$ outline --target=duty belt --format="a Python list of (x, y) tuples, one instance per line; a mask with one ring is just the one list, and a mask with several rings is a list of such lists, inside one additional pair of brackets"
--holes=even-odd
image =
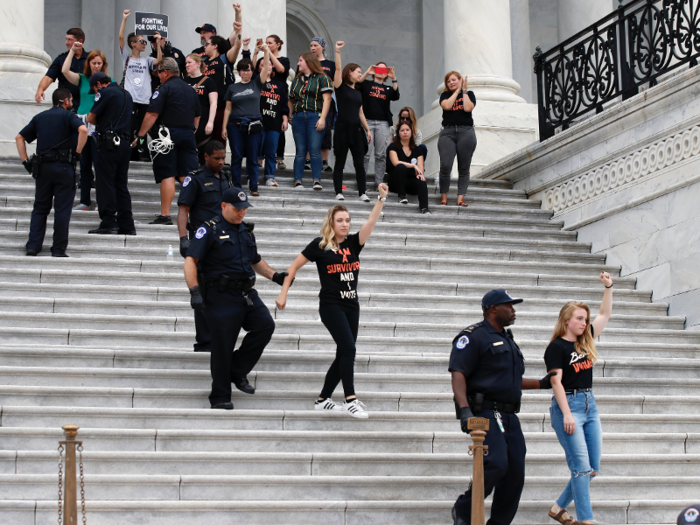
[(40, 154), (38, 157), (40, 163), (58, 162), (65, 163), (72, 163), (72, 154), (71, 150), (59, 150)]
[(118, 136), (119, 138), (127, 141), (131, 141), (131, 136), (130, 134), (107, 131), (108, 132), (98, 133), (97, 138), (101, 140), (112, 140), (113, 136)]
[(468, 399), (470, 407), (472, 408), (474, 412), (480, 412), (483, 410), (488, 409), (495, 410), (499, 412), (516, 414), (519, 413), (521, 407), (521, 403), (508, 403), (492, 400), (483, 396), (483, 401), (480, 407), (476, 406), (475, 397), (469, 396)]
[(248, 293), (253, 290), (256, 280), (255, 276), (245, 279), (237, 280), (233, 280), (227, 275), (223, 275), (214, 280), (205, 280), (205, 284), (207, 288), (216, 286), (220, 292), (229, 291), (239, 292), (245, 299), (248, 306), (253, 306), (253, 301), (248, 297)]

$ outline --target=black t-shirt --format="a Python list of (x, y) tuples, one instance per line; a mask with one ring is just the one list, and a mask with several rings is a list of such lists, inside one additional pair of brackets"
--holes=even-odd
[(359, 113), (362, 106), (362, 93), (357, 89), (351, 87), (344, 83), (335, 90), (338, 110), (338, 119), (353, 124), (359, 124), (360, 120)]
[(391, 143), (386, 151), (386, 173), (392, 173), (395, 167), (391, 161), (390, 156), (390, 152), (393, 151), (397, 153), (398, 159), (401, 162), (407, 162), (417, 166), (419, 157), (423, 157), (423, 150), (418, 146), (416, 146), (408, 157), (405, 153), (403, 147), (399, 144)]
[(207, 55), (206, 56), (205, 48), (204, 46), (200, 46), (192, 51), (192, 54), (198, 54), (204, 59), (205, 59)]
[[(550, 343), (545, 352), (544, 359), (548, 371), (554, 369), (562, 369), (562, 384), (565, 390), (592, 388), (593, 372), (593, 363), (587, 358), (585, 353), (579, 354), (576, 350), (574, 342), (570, 342), (560, 337)], [(593, 331), (592, 325), (590, 330)]]
[(336, 70), (336, 66), (335, 62), (327, 59), (325, 59), (320, 61), (321, 67), (324, 72), (329, 76), (332, 82), (334, 78)]
[(260, 102), (260, 108), (263, 118), (263, 129), (280, 132), (283, 120), (283, 115), (289, 115), (288, 99), (286, 83), (281, 80), (281, 76), (268, 81), (262, 86)]
[[(443, 115), (442, 126), (452, 126), (457, 125), (474, 126), (472, 112), (464, 112), (463, 93), (460, 93), (453, 105), (452, 110), (448, 111), (443, 110)], [(450, 98), (454, 94), (448, 91), (444, 91), (440, 96), (440, 103)], [(476, 105), (476, 97), (472, 91), (468, 91), (467, 93), (470, 100)]]
[(367, 120), (374, 120), (392, 122), (392, 114), (390, 110), (390, 101), (399, 100), (400, 96), (398, 89), (394, 89), (392, 84), (381, 84), (370, 80), (366, 80), (357, 86), (362, 92), (363, 96), (363, 109)]
[(319, 296), (321, 307), (325, 304), (338, 304), (359, 309), (359, 303), (357, 295), (357, 284), (360, 267), (359, 255), (363, 247), (359, 241), (359, 233), (349, 235), (340, 245), (338, 250), (325, 250), (320, 248), (321, 236), (315, 239), (300, 253), (309, 260), (316, 263), (321, 285)]
[(276, 59), (284, 66), (284, 72), (280, 73), (271, 65), (272, 78), (282, 81), (286, 86), (286, 81), (290, 71), (291, 65), (289, 58), (281, 56)]
[(235, 78), (230, 65), (224, 55), (220, 55), (213, 59), (206, 58), (204, 62), (207, 68), (204, 73), (214, 81), (219, 96), (218, 101), (218, 108), (225, 108), (225, 102), (224, 98), (227, 90), (228, 85), (235, 83)]
[(202, 121), (207, 121), (210, 109), (209, 94), (212, 93), (217, 93), (216, 85), (212, 79), (208, 77), (205, 77), (203, 82), (198, 86), (197, 85), (202, 80), (202, 76), (194, 78), (188, 76), (183, 80), (188, 84), (193, 87), (198, 97), (202, 114)]

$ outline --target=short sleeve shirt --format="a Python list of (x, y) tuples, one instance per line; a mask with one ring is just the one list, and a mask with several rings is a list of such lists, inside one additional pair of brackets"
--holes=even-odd
[(386, 166), (387, 173), (392, 173), (395, 167), (390, 159), (390, 151), (393, 151), (397, 153), (398, 160), (401, 162), (407, 162), (413, 165), (418, 165), (418, 159), (423, 157), (423, 151), (421, 147), (416, 146), (411, 153), (410, 156), (406, 155), (402, 146), (392, 143), (386, 150), (387, 159)]
[(286, 84), (277, 78), (270, 79), (265, 83), (261, 92), (260, 109), (262, 113), (264, 129), (280, 132), (283, 120), (282, 116), (289, 114)]
[(221, 213), (221, 205), (223, 192), (230, 187), (229, 181), (221, 173), (218, 177), (204, 167), (187, 176), (183, 181), (178, 198), (178, 205), (184, 205), (190, 208), (189, 213), (189, 221), (192, 227), (197, 229), (206, 221), (215, 217)]
[(363, 247), (359, 240), (359, 233), (349, 235), (339, 246), (338, 250), (325, 250), (319, 247), (322, 237), (315, 238), (301, 253), (309, 260), (316, 263), (321, 285), (319, 296), (321, 307), (325, 304), (338, 304), (359, 309), (359, 303), (357, 293), (357, 286), (360, 267), (359, 255)]
[(360, 119), (359, 113), (362, 106), (362, 92), (343, 83), (335, 91), (338, 110), (338, 119), (353, 124), (360, 124)]
[[(544, 359), (548, 371), (555, 369), (562, 369), (562, 384), (565, 390), (591, 388), (593, 379), (593, 362), (589, 359), (585, 353), (579, 353), (576, 349), (575, 343), (559, 337), (552, 341), (548, 346), (545, 352)], [(594, 331), (592, 325), (590, 330)]]
[(206, 58), (204, 61), (207, 69), (205, 70), (204, 74), (213, 80), (216, 86), (216, 89), (219, 95), (218, 101), (219, 107), (225, 107), (224, 98), (227, 91), (227, 86), (235, 83), (235, 77), (232, 76), (230, 66), (223, 55), (220, 55), (212, 59)]
[(131, 134), (131, 119), (133, 108), (133, 101), (131, 95), (126, 91), (121, 89), (116, 83), (113, 82), (96, 94), (94, 103), (90, 111), (97, 117), (96, 132), (101, 133), (110, 130), (118, 133), (127, 134)]
[(182, 128), (194, 128), (194, 119), (201, 116), (201, 110), (198, 97), (194, 90), (178, 76), (173, 76), (158, 88), (153, 94), (147, 111), (159, 114), (159, 122), (167, 127)]
[[(463, 93), (460, 92), (450, 111), (443, 110), (442, 126), (452, 126), (456, 125), (473, 126), (474, 124), (472, 114), (473, 113), (464, 111), (464, 106)], [(450, 98), (454, 94), (448, 91), (444, 91), (440, 96), (440, 103)], [(476, 104), (476, 97), (472, 91), (468, 91), (467, 94), (472, 103)]]
[(307, 111), (320, 113), (323, 108), (323, 93), (333, 93), (332, 84), (328, 76), (315, 73), (308, 77), (300, 75), (295, 78), (291, 86), (289, 97), (294, 100), (293, 109), (294, 113)]
[(133, 58), (131, 55), (132, 51), (126, 43), (121, 52), (123, 66), (128, 63), (126, 70), (124, 87), (132, 96), (134, 103), (139, 104), (148, 104), (151, 97), (151, 72), (154, 68), (155, 59), (151, 57), (145, 57)]
[(50, 150), (66, 150), (74, 148), (77, 143), (77, 131), (83, 124), (82, 120), (74, 113), (59, 106), (54, 107), (35, 115), (31, 120), (19, 133), (29, 143), (37, 139), (37, 155)]
[[(61, 71), (66, 58), (69, 52), (63, 52), (56, 57), (48, 69), (45, 75), (54, 80), (58, 80), (59, 87), (68, 89), (72, 93), (74, 107), (78, 107), (80, 103), (80, 92), (79, 87), (68, 81)], [(69, 71), (80, 74), (83, 73), (87, 57), (91, 51), (84, 49), (80, 57), (80, 59), (74, 54)]]
[(390, 102), (399, 100), (400, 96), (398, 89), (394, 89), (393, 84), (390, 85), (367, 80), (358, 85), (363, 94), (363, 109), (367, 120), (372, 120), (385, 121), (391, 123), (392, 119), (392, 114), (390, 110)]
[(217, 93), (216, 86), (211, 78), (207, 77), (200, 77), (194, 78), (188, 77), (183, 80), (193, 88), (198, 97), (200, 104), (201, 111), (203, 116), (209, 114), (210, 107), (209, 94), (213, 93)]
[(225, 101), (232, 104), (230, 118), (242, 118), (257, 115), (261, 113), (260, 103), (262, 88), (260, 77), (251, 79), (248, 83), (237, 83), (229, 86), (226, 92)]

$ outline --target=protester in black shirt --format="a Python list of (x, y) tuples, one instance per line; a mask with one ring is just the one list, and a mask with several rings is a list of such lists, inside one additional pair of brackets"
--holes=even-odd
[(334, 84), (338, 108), (338, 115), (334, 140), (335, 167), (333, 179), (337, 200), (345, 200), (342, 192), (343, 171), (349, 149), (351, 153), (355, 169), (360, 199), (366, 202), (370, 200), (366, 193), (366, 173), (364, 167), (364, 155), (367, 150), (368, 144), (372, 142), (372, 136), (363, 112), (361, 92), (356, 89), (356, 84), (362, 75), (361, 67), (353, 63), (346, 65), (341, 74), (341, 50), (346, 44), (342, 41), (337, 41), (335, 55), (338, 68), (335, 73)]
[[(275, 176), (277, 161), (278, 142), (288, 128), (289, 115), (288, 98), (286, 81), (283, 81), (281, 75), (275, 75), (262, 85), (260, 104), (263, 126), (263, 139), (261, 153), (265, 160), (264, 176), (266, 180), (265, 186), (278, 187)], [(264, 65), (262, 58), (257, 61), (256, 72), (261, 75)]]
[[(201, 26), (194, 29), (200, 36), (201, 46), (193, 50), (192, 52), (200, 55), (203, 59), (207, 56), (205, 50), (205, 44), (214, 36), (218, 35), (216, 27), (210, 23), (206, 23)], [(242, 16), (241, 11), (242, 11), (240, 3), (234, 3), (233, 8), (235, 12), (235, 21), (242, 25)], [(233, 46), (237, 37), (235, 29), (236, 24), (234, 22), (234, 30), (228, 37), (230, 47)]]
[[(357, 286), (360, 267), (359, 255), (370, 236), (381, 213), (388, 190), (386, 184), (380, 184), (378, 200), (368, 219), (357, 234), (350, 234), (350, 214), (344, 205), (333, 206), (328, 212), (321, 230), (321, 236), (313, 240), (295, 260), (289, 268), (281, 292), (276, 300), (277, 309), (283, 310), (286, 306), (288, 290), (299, 269), (310, 261), (316, 262), (321, 286), (319, 311), (321, 320), (329, 331), (337, 346), (335, 359), (326, 375), (324, 386), (315, 404), (315, 410), (343, 410), (355, 418), (369, 418), (364, 406), (356, 397), (354, 387), (354, 364), (359, 321), (359, 303), (357, 295)], [(334, 403), (331, 398), (334, 390), (342, 380), (346, 402), (341, 406)]]
[[(386, 148), (392, 122), (392, 114), (390, 110), (390, 102), (400, 98), (394, 67), (387, 67), (386, 63), (380, 62), (370, 67), (361, 77), (359, 88), (363, 94), (363, 107), (368, 124), (374, 138), (375, 178), (375, 184), (381, 182), (384, 176), (386, 163)], [(364, 159), (365, 172), (368, 169), (371, 155), (369, 147)], [(392, 82), (390, 86), (384, 84), (387, 78), (391, 78)], [(373, 75), (373, 81), (366, 80), (369, 75)], [(384, 70), (388, 72), (380, 72)]]
[(211, 140), (218, 103), (218, 93), (215, 85), (212, 79), (203, 74), (206, 68), (201, 57), (197, 53), (193, 53), (187, 56), (185, 65), (187, 74), (185, 78), (185, 82), (192, 86), (198, 96), (201, 110), (201, 116), (198, 127), (195, 133), (195, 139), (197, 146), (199, 163), (203, 166), (204, 160), (204, 147)]
[[(62, 69), (66, 56), (76, 42), (84, 43), (85, 39), (85, 33), (79, 28), (71, 28), (66, 33), (65, 45), (68, 51), (59, 54), (48, 69), (45, 75), (41, 80), (35, 95), (35, 100), (39, 105), (45, 98), (45, 92), (52, 83), (58, 79), (59, 84), (59, 88), (68, 89), (71, 93), (73, 100), (73, 107), (75, 112), (80, 104), (80, 92), (78, 87), (67, 80), (62, 73)], [(73, 58), (71, 63), (70, 70), (78, 74), (83, 73), (87, 56), (89, 52), (81, 47), (75, 50)]]
[(407, 193), (418, 195), (420, 212), (424, 214), (430, 214), (428, 206), (428, 193), (427, 184), (424, 174), (424, 165), (423, 148), (415, 144), (411, 125), (405, 122), (400, 125), (394, 141), (387, 150), (388, 161), (387, 166), (387, 181), (389, 185), (390, 191), (398, 193), (399, 204), (408, 204)]
[[(332, 168), (328, 163), (329, 156), (332, 143), (332, 131), (336, 116), (336, 108), (334, 100), (326, 117), (326, 122), (325, 131), (321, 147), (322, 169), (326, 172), (333, 172)], [(318, 59), (321, 65), (321, 69), (332, 81), (335, 78), (336, 66), (334, 62), (325, 58), (326, 41), (321, 37), (315, 36), (310, 42), (310, 50)], [(310, 162), (307, 156), (305, 169), (310, 171)]]
[(468, 206), (464, 201), (470, 178), (470, 164), (477, 142), (471, 113), (476, 103), (476, 98), (473, 92), (467, 89), (467, 77), (462, 78), (460, 72), (452, 71), (445, 76), (444, 84), (446, 89), (441, 95), (439, 100), (443, 113), (442, 127), (438, 142), (438, 150), (440, 158), (440, 169), (439, 176), (441, 199), (441, 205), (446, 205), (454, 160), (456, 155), (458, 164), (458, 206)]
[(591, 480), (599, 472), (602, 446), (602, 431), (600, 419), (592, 389), (593, 371), (597, 356), (594, 338), (602, 333), (612, 314), (612, 292), (613, 282), (608, 272), (602, 272), (600, 277), (605, 289), (598, 316), (590, 323), (590, 309), (585, 303), (569, 302), (562, 308), (550, 343), (545, 352), (544, 358), (548, 372), (555, 372), (551, 380), (554, 395), (550, 409), (551, 423), (564, 450), (571, 475), (569, 483), (549, 512), (549, 516), (561, 523), (574, 522), (565, 509), (574, 501), (578, 524), (594, 524), (589, 489)]

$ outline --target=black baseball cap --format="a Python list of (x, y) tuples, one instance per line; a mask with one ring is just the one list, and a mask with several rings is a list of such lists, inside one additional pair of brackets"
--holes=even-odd
[(700, 504), (696, 504), (689, 507), (683, 510), (679, 515), (677, 519), (677, 525), (696, 525), (700, 524)]
[(482, 308), (485, 309), (501, 304), (508, 303), (517, 304), (523, 302), (523, 299), (515, 299), (510, 296), (506, 289), (495, 289), (485, 294), (482, 300)]
[(103, 72), (96, 72), (91, 76), (89, 80), (89, 84), (90, 88), (93, 88), (97, 83), (98, 82), (111, 79), (108, 75)]
[(252, 206), (248, 200), (248, 196), (243, 189), (236, 187), (231, 187), (224, 191), (222, 198), (222, 202), (232, 204), (235, 208), (239, 209), (243, 209)]
[(200, 33), (203, 31), (205, 31), (217, 33), (217, 31), (214, 25), (207, 23), (206, 23), (201, 26), (202, 27), (198, 27), (194, 30), (198, 33)]

